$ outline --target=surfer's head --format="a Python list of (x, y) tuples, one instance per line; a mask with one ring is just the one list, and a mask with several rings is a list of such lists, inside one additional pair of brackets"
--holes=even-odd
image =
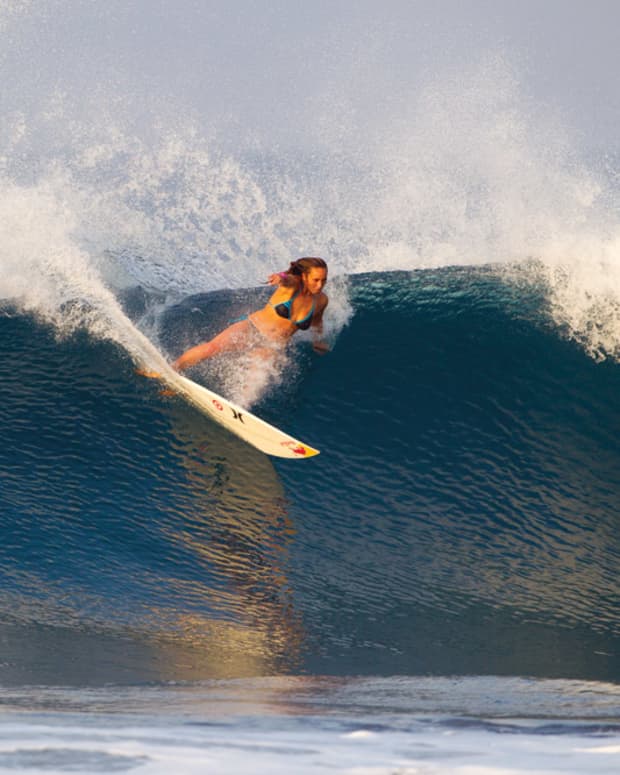
[(327, 264), (322, 258), (316, 257), (303, 257), (291, 262), (287, 274), (300, 278), (306, 290), (314, 294), (319, 293), (323, 288), (327, 280)]

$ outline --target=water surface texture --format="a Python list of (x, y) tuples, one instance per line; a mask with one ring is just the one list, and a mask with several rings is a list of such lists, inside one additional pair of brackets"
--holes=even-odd
[[(190, 774), (495, 775), (617, 773), (620, 753), (620, 293), (618, 3), (579, 0), (330, 2), (194, 0), (0, 0), (0, 773), (139, 772), (149, 775)], [(305, 254), (328, 261), (327, 356), (314, 355), (306, 332), (271, 366), (251, 356), (226, 356), (192, 369), (192, 378), (322, 451), (310, 460), (270, 460), (135, 370), (161, 370), (182, 352), (266, 301), (266, 278)]]
[[(121, 348), (79, 334), (59, 342), (48, 327), (15, 312), (2, 318), (2, 401), (2, 608), (9, 658), (3, 666), (5, 681), (17, 680), (30, 670), (71, 683), (86, 643), (92, 674), (180, 679), (296, 672), (317, 674), (508, 675), (617, 680), (620, 466), (618, 452), (620, 371), (615, 363), (597, 363), (553, 328), (538, 288), (516, 288), (493, 268), (352, 276), (348, 284), (353, 315), (328, 356), (318, 359), (302, 341), (289, 356), (297, 364), (253, 407), (258, 414), (322, 448), (316, 461), (273, 461), (213, 424), (181, 399), (162, 395), (160, 384), (139, 377)], [(161, 323), (163, 345), (174, 351), (178, 330), (193, 332), (208, 309), (216, 319), (243, 295), (220, 293), (192, 298), (169, 308)], [(248, 305), (262, 292), (245, 293)], [(194, 377), (210, 377), (205, 366)]]

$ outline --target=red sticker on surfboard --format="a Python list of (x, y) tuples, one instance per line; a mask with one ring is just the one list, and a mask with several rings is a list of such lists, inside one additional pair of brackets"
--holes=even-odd
[(290, 448), (294, 454), (302, 455), (306, 455), (307, 451), (306, 451), (305, 447), (297, 442), (291, 441), (284, 441), (280, 443), (282, 446)]

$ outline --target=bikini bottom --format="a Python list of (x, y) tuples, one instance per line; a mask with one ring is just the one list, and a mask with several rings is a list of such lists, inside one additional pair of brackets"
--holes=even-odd
[(272, 339), (265, 335), (258, 327), (250, 315), (247, 314), (231, 322), (234, 323), (247, 320), (250, 324), (246, 335), (247, 346), (249, 349), (260, 348), (265, 348), (271, 350), (275, 353), (280, 353), (285, 349), (286, 343)]

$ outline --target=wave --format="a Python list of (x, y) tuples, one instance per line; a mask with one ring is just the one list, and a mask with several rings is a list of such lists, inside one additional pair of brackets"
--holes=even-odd
[[(58, 341), (53, 328), (14, 312), (2, 318), (2, 519), (2, 618), (28, 637), (41, 625), (101, 644), (130, 641), (158, 676), (261, 675), (284, 671), (367, 673), (495, 673), (618, 679), (613, 663), (619, 631), (615, 590), (619, 558), (614, 534), (620, 485), (617, 450), (619, 370), (614, 362), (597, 363), (557, 330), (543, 287), (516, 285), (494, 266), (352, 276), (347, 282), (351, 321), (335, 335), (333, 353), (318, 360), (301, 340), (290, 354), (296, 367), (254, 407), (259, 415), (322, 448), (321, 458), (295, 465), (273, 462), (214, 425), (179, 400), (159, 395), (158, 386), (138, 378), (124, 348), (80, 333)], [(172, 355), (186, 337), (204, 334), (236, 306), (256, 301), (258, 291), (224, 291), (190, 298), (159, 317), (159, 340)], [(138, 292), (125, 297), (126, 308), (141, 314)]]
[[(323, 126), (321, 136), (303, 135), (304, 143), (278, 147), (247, 132), (231, 143), (226, 126), (201, 125), (197, 117), (170, 108), (159, 115), (160, 101), (136, 116), (126, 95), (98, 91), (85, 103), (55, 90), (25, 106), (5, 96), (0, 154), (0, 298), (16, 298), (23, 307), (65, 329), (83, 325), (111, 339), (121, 325), (110, 293), (137, 285), (163, 295), (169, 304), (196, 293), (252, 287), (297, 255), (324, 255), (334, 278), (367, 272), (404, 271), (452, 266), (524, 265), (528, 278), (536, 265), (537, 282), (545, 282), (552, 315), (595, 358), (618, 358), (620, 338), (620, 281), (617, 177), (609, 160), (587, 157), (567, 126), (524, 94), (518, 74), (501, 55), (484, 55), (464, 72), (447, 68), (418, 84), (400, 110), (364, 127), (329, 115), (327, 102), (307, 126)], [(66, 320), (66, 302), (83, 298), (101, 314)], [(13, 15), (15, 41), (20, 41), (19, 19), (33, 9), (26, 5)], [(16, 73), (16, 85), (25, 79), (28, 68)]]
[[(103, 24), (119, 32), (134, 18), (132, 9), (102, 10), (64, 2), (2, 4), (0, 26), (7, 34), (0, 57), (7, 76), (0, 100), (0, 316), (2, 444), (0, 463), (3, 590), (0, 613), (12, 629), (16, 667), (30, 647), (42, 661), (73, 648), (67, 662), (97, 650), (101, 667), (113, 649), (119, 665), (139, 663), (147, 676), (261, 675), (277, 671), (505, 673), (618, 678), (611, 657), (617, 650), (618, 372), (620, 353), (620, 281), (617, 174), (607, 158), (587, 154), (567, 122), (528, 96), (518, 72), (501, 53), (480, 52), (473, 64), (433, 66), (406, 86), (360, 69), (356, 49), (340, 45), (332, 80), (295, 111), (288, 102), (266, 111), (263, 95), (252, 95), (231, 115), (216, 104), (205, 115), (175, 94), (131, 78), (122, 56), (92, 57)], [(300, 337), (276, 380), (259, 382), (251, 398), (257, 413), (323, 450), (310, 466), (275, 465), (134, 373), (135, 362), (159, 365), (262, 299), (256, 285), (303, 253), (328, 259), (332, 355), (316, 361)], [(234, 359), (206, 365), (195, 375), (239, 401), (239, 365)]]

